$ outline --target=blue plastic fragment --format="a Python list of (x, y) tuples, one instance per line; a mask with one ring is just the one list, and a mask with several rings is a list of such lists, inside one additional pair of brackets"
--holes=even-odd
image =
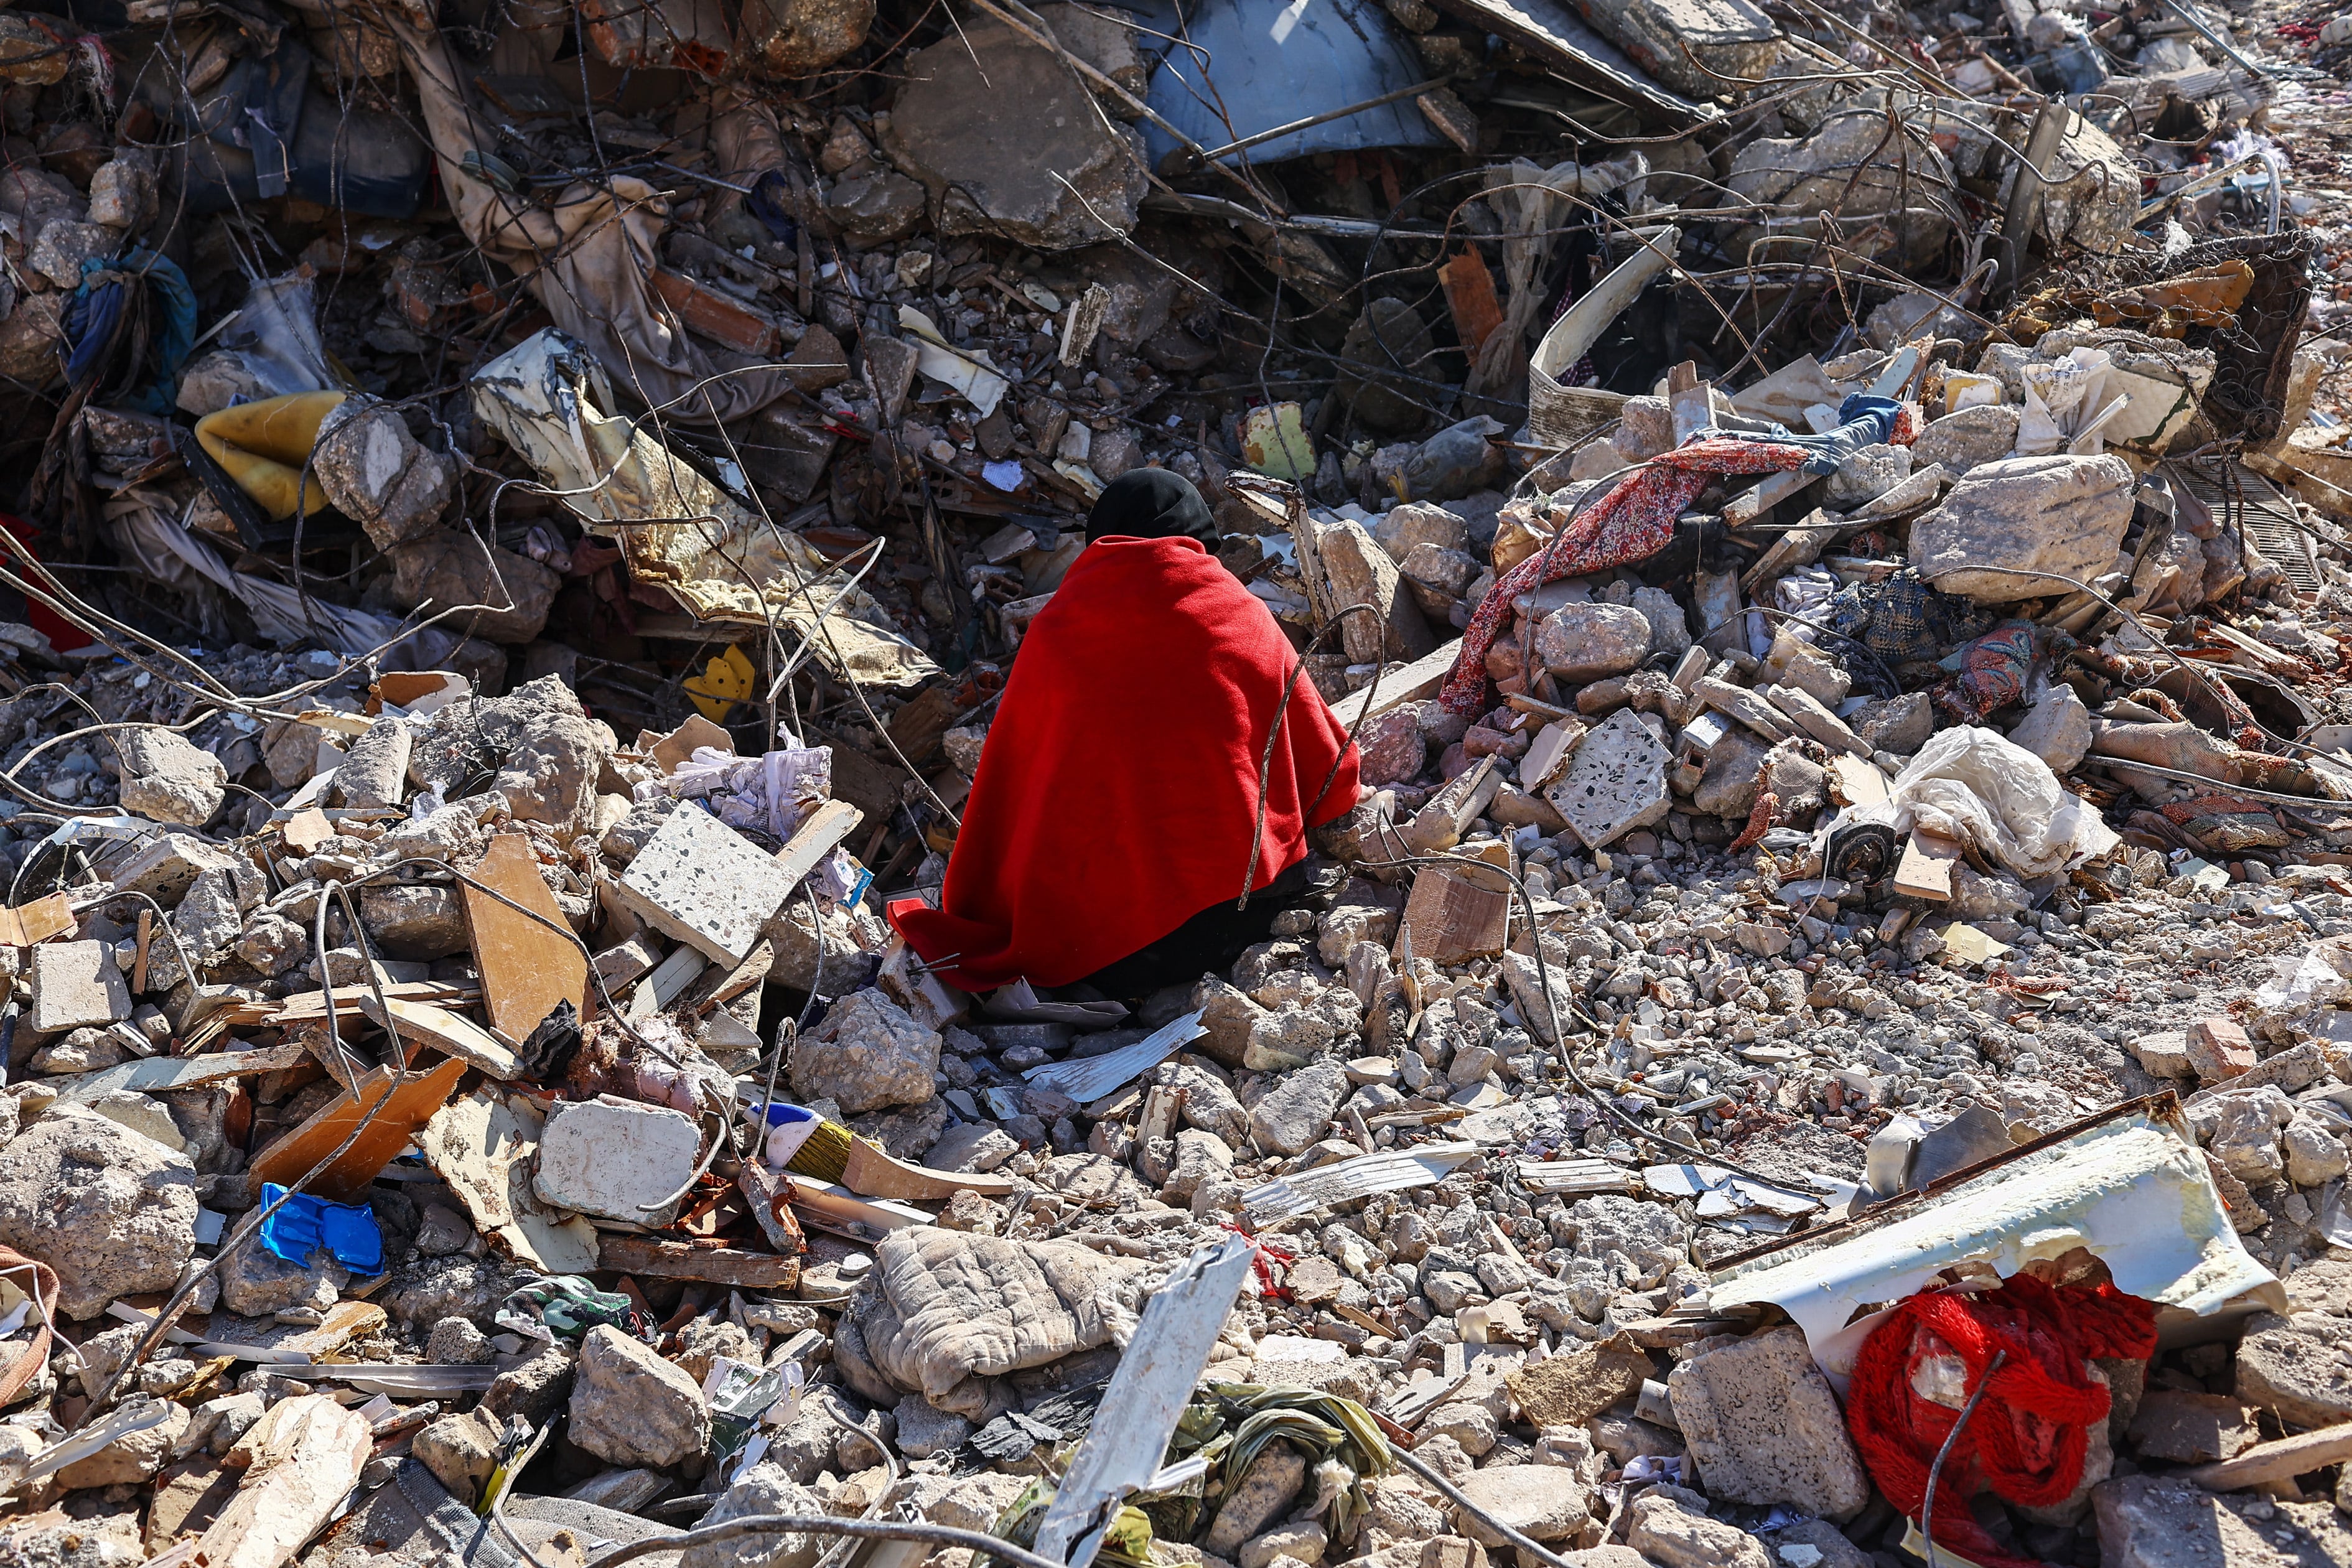
[[(375, 1275), (383, 1268), (383, 1239), (371, 1207), (336, 1204), (308, 1194), (297, 1194), (261, 1224), (261, 1241), (275, 1256), (298, 1266), (306, 1266), (313, 1254), (323, 1249), (347, 1268), (360, 1275)], [(263, 1184), (263, 1207), (276, 1204), (288, 1189), (276, 1184)]]

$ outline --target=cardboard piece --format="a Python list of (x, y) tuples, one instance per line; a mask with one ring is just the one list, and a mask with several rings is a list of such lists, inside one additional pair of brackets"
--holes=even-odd
[(1952, 898), (1951, 875), (1962, 851), (1959, 842), (1916, 830), (1910, 837), (1895, 874), (1894, 890), (1896, 895), (1943, 903)]

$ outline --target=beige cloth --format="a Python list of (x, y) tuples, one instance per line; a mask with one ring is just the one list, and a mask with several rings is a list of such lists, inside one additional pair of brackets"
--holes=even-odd
[(564, 190), (551, 210), (506, 195), (463, 169), (464, 156), (478, 148), (482, 125), (441, 36), (404, 17), (392, 23), (415, 85), (443, 184), (463, 231), (488, 254), (530, 278), (540, 301), (562, 331), (591, 348), (611, 379), (667, 419), (706, 427), (742, 418), (775, 401), (792, 384), (782, 369), (733, 356), (717, 356), (692, 342), (650, 286), (657, 243), (667, 222), (667, 203), (651, 185), (633, 176), (614, 176), (604, 189), (583, 181)]

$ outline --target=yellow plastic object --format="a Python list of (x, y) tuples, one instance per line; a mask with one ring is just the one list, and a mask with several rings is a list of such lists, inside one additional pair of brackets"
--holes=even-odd
[(682, 682), (682, 689), (691, 698), (701, 713), (714, 723), (722, 723), (733, 704), (750, 695), (755, 679), (754, 668), (739, 646), (730, 646), (724, 654), (712, 657), (701, 676)]
[(194, 431), (204, 450), (227, 472), (233, 480), (279, 522), (293, 517), (299, 504), (306, 517), (329, 504), (322, 487), (314, 473), (305, 486), (302, 472), (325, 416), (346, 399), (343, 392), (329, 391), (292, 394), (219, 410), (199, 421)]

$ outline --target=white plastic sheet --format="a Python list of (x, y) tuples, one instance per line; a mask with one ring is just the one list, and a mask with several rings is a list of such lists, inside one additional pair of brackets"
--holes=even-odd
[(1897, 814), (1898, 832), (1916, 826), (1968, 842), (2024, 880), (2044, 876), (2112, 847), (2119, 839), (2081, 800), (2064, 791), (2045, 762), (1990, 729), (1970, 726), (1944, 731), (1933, 736), (1895, 780), (1888, 803)]

